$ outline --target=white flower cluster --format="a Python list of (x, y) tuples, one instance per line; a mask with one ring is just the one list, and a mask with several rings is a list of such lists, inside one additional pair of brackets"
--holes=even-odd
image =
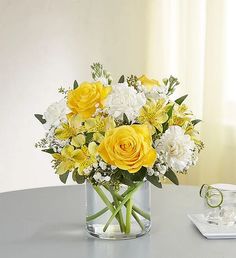
[(177, 126), (170, 126), (168, 130), (162, 135), (160, 139), (156, 141), (156, 149), (159, 155), (159, 160), (163, 163), (167, 164), (174, 172), (182, 172), (188, 169), (190, 165), (197, 161), (196, 160), (195, 146), (193, 141), (191, 140), (189, 135), (185, 135), (184, 131), (181, 127)]
[(45, 125), (44, 123), (44, 127), (46, 130), (50, 130), (53, 127), (58, 127), (60, 124), (61, 123), (66, 121), (66, 114), (70, 113), (69, 112), (69, 110), (66, 104), (66, 101), (63, 97), (63, 99), (50, 105), (47, 109), (43, 116), (43, 117), (46, 121)]
[(149, 168), (148, 167), (147, 172), (149, 176), (155, 175), (156, 176), (162, 175), (166, 175), (165, 174), (167, 170), (167, 166), (163, 164), (157, 163), (155, 164), (154, 164), (153, 168)]
[(106, 181), (104, 182), (109, 182), (111, 178), (111, 177), (107, 175), (102, 175), (100, 172), (96, 172), (93, 176), (93, 177), (95, 181), (100, 183)]
[(123, 114), (125, 114), (129, 120), (130, 121), (134, 121), (137, 117), (142, 106), (144, 106), (146, 102), (146, 99), (144, 93), (138, 93), (133, 87), (129, 87), (126, 81), (123, 83), (119, 83), (116, 85), (112, 86), (112, 91), (109, 95), (106, 101), (106, 106), (108, 114), (112, 116), (117, 119), (123, 119)]
[(160, 100), (158, 99), (163, 99), (168, 100), (169, 98), (168, 94), (167, 96), (168, 90), (168, 86), (164, 85), (165, 84), (155, 86), (150, 89), (147, 89), (144, 85), (143, 86), (139, 80), (137, 88), (138, 92), (140, 92), (144, 93), (147, 99), (151, 99), (155, 101)]

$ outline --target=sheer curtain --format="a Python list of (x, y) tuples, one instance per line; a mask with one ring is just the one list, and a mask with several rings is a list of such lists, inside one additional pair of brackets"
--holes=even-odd
[(204, 122), (198, 127), (201, 132), (201, 136), (205, 144), (205, 148), (201, 153), (198, 165), (190, 170), (189, 176), (181, 176), (181, 183), (188, 184), (217, 183), (217, 182), (232, 183), (236, 183), (236, 76), (235, 78), (236, 70), (235, 66), (236, 54), (236, 40), (235, 31), (236, 17), (234, 13), (236, 6), (236, 1), (232, 0), (159, 0), (150, 2), (149, 35), (149, 53), (147, 69), (147, 73), (155, 76), (159, 78), (167, 76), (171, 73), (180, 79), (181, 85), (177, 91), (178, 95), (188, 92), (189, 96), (188, 103), (192, 110)]

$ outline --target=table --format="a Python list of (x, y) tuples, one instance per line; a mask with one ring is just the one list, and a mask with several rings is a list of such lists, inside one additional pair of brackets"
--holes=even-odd
[(117, 241), (107, 240), (101, 240), (88, 235), (85, 230), (84, 224), (85, 218), (85, 195), (84, 186), (71, 186), (51, 187), (26, 190), (4, 193), (0, 194), (0, 257), (3, 258), (59, 258), (64, 257), (75, 258), (133, 258), (131, 257), (140, 258), (174, 258), (178, 257), (182, 258), (186, 257), (191, 258), (226, 258), (236, 257), (236, 240), (208, 240), (203, 237), (187, 217), (187, 213), (198, 213), (202, 205), (202, 201), (198, 194), (199, 187), (165, 185), (163, 190), (152, 188), (152, 230), (148, 235), (134, 240), (121, 240)]

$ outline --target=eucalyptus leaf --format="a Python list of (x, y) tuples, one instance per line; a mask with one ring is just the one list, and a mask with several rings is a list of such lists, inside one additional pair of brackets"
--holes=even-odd
[[(174, 107), (174, 105), (172, 105), (168, 111), (167, 113), (168, 117), (168, 119), (163, 125), (163, 132), (165, 132), (168, 128), (168, 122), (170, 119), (172, 115)], [(159, 133), (158, 131), (157, 133)]]
[(55, 153), (53, 149), (49, 148), (51, 149), (42, 149), (42, 151), (50, 154), (54, 154)]
[(93, 132), (89, 132), (91, 133), (87, 133), (85, 139), (86, 143), (88, 143), (92, 140), (93, 136)]
[(77, 87), (79, 86), (77, 81), (75, 80), (73, 84), (73, 89), (79, 88)]
[(123, 120), (124, 124), (129, 125), (129, 123), (130, 123), (128, 118), (126, 114), (124, 112), (123, 116)]
[(144, 177), (146, 176), (147, 170), (145, 167), (142, 167), (138, 172), (130, 174), (130, 177), (133, 182), (143, 181)]
[(179, 185), (179, 182), (177, 177), (175, 173), (170, 169), (168, 169), (165, 174), (164, 176), (166, 177), (172, 182), (177, 185)]
[(125, 81), (125, 77), (126, 76), (122, 75), (119, 80), (118, 83), (124, 83)]
[(162, 188), (162, 185), (160, 181), (159, 183), (159, 177), (154, 175), (151, 176), (147, 175), (146, 177), (148, 181), (154, 185), (155, 186), (159, 188)]
[(188, 95), (187, 94), (175, 100), (175, 104), (176, 103), (180, 105), (182, 104), (187, 97)]
[(197, 119), (193, 120), (190, 122), (194, 125), (195, 125), (202, 121), (203, 120)]
[(43, 115), (39, 114), (34, 114), (34, 116), (38, 119), (41, 124), (45, 124), (46, 122), (46, 121), (43, 117)]
[(83, 184), (85, 181), (85, 177), (78, 174), (78, 170), (76, 169), (75, 169), (72, 174), (72, 177), (73, 181), (77, 182), (79, 184)]
[(67, 172), (63, 174), (59, 176), (59, 177), (61, 181), (61, 182), (65, 184), (67, 180), (69, 173), (70, 172)]

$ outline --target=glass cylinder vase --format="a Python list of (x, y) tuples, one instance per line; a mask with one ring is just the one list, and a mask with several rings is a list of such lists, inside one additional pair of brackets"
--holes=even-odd
[(107, 185), (94, 185), (89, 182), (86, 183), (87, 207), (86, 223), (88, 232), (93, 236), (104, 239), (127, 239), (136, 238), (145, 234), (151, 229), (150, 208), (150, 196), (149, 181), (134, 183), (136, 184), (130, 186), (120, 185), (118, 189)]

